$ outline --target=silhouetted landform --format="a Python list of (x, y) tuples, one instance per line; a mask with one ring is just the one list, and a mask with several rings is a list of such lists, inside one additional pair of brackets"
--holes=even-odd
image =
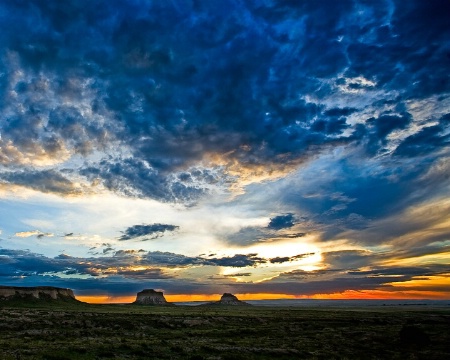
[(72, 290), (67, 288), (62, 288), (45, 286), (33, 287), (0, 286), (0, 302), (7, 301), (7, 302), (14, 301), (36, 302), (43, 301), (48, 302), (48, 301), (81, 302), (76, 299)]
[(219, 301), (206, 303), (207, 304), (202, 304), (202, 306), (211, 306), (209, 305), (216, 306), (250, 306), (252, 305), (240, 300), (234, 295), (230, 293), (224, 293)]
[(163, 294), (163, 292), (159, 292), (152, 289), (145, 289), (140, 292), (137, 293), (136, 301), (132, 304), (144, 305), (161, 306), (170, 306), (174, 305), (174, 304), (167, 302)]

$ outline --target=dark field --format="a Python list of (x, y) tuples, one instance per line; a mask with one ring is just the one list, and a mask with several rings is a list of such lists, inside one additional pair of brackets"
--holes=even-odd
[(450, 359), (450, 310), (446, 309), (425, 309), (417, 307), (398, 308), (350, 309), (329, 308), (319, 309), (295, 307), (291, 308), (245, 307), (143, 307), (128, 305), (35, 305), (31, 308), (22, 306), (6, 307), (4, 303), (0, 308), (0, 359), (50, 359), (217, 359), (384, 359)]

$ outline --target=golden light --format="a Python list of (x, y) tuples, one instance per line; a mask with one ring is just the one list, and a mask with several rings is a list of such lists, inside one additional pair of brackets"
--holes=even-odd
[(81, 301), (84, 302), (92, 304), (112, 304), (131, 303), (135, 301), (136, 297), (135, 295), (133, 296), (117, 296), (99, 295), (91, 296), (87, 295), (89, 296), (76, 296), (76, 299)]

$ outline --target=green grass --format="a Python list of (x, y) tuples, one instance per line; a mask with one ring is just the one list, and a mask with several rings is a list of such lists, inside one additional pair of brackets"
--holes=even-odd
[(10, 360), (25, 359), (81, 359), (198, 359), (224, 360), (255, 359), (422, 359), (428, 360), (450, 358), (450, 310), (410, 308), (406, 309), (390, 308), (356, 309), (316, 308), (218, 307), (151, 307), (130, 305), (36, 304), (31, 307), (20, 304), (0, 305), (0, 359)]

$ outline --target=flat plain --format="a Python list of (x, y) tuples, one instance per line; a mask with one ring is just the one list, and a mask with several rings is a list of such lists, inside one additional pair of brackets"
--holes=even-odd
[(50, 304), (0, 304), (0, 360), (33, 359), (62, 360), (73, 359), (87, 360), (96, 359), (189, 359), (194, 360), (289, 359), (450, 359), (450, 309), (413, 307), (337, 308), (267, 307), (263, 306), (233, 307), (184, 306), (162, 307), (127, 305)]

